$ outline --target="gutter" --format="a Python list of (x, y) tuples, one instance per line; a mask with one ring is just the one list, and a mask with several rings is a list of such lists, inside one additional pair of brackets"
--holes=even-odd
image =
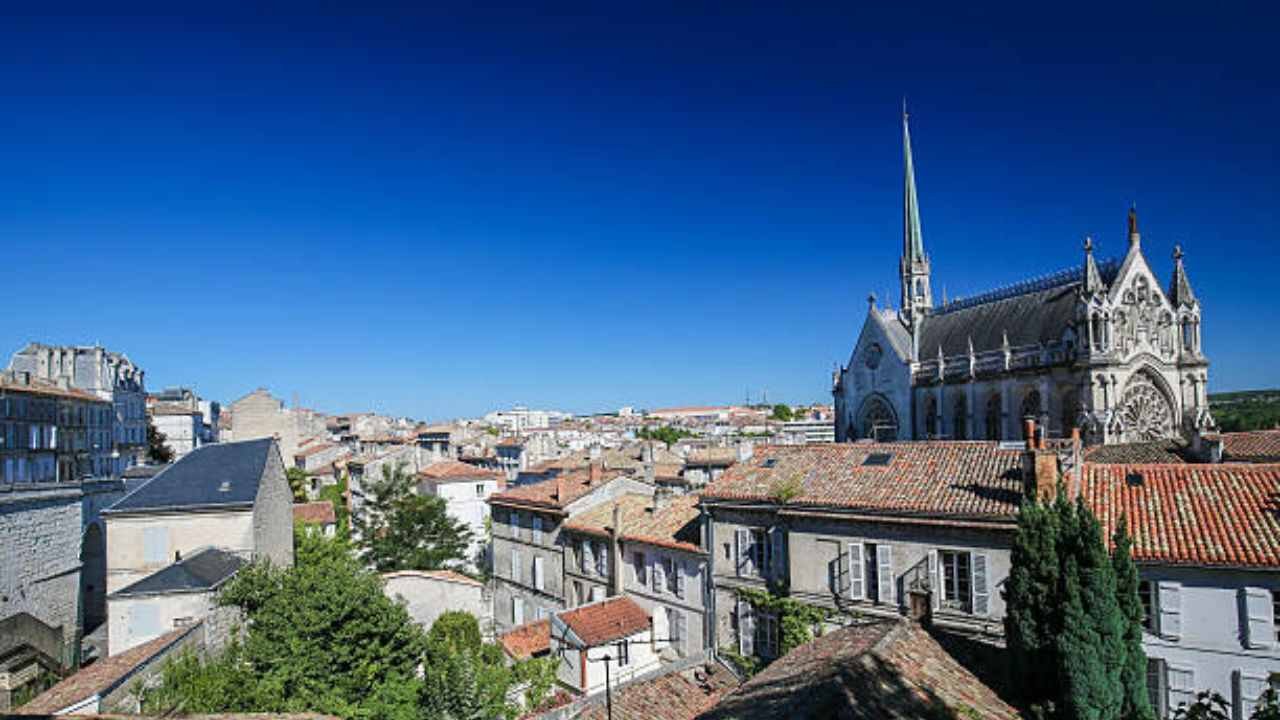
[(99, 513), (105, 516), (109, 515), (119, 517), (169, 513), (212, 512), (235, 509), (252, 509), (255, 501), (244, 501), (233, 503), (159, 506), (136, 508), (114, 509), (108, 508), (103, 510)]

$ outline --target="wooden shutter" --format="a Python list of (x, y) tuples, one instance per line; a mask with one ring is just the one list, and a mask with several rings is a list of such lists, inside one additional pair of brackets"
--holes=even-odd
[(686, 590), (686, 581), (684, 564), (683, 560), (677, 559), (673, 561), (673, 569), (676, 574), (676, 594), (679, 599), (684, 599)]
[(785, 582), (788, 578), (787, 553), (786, 545), (787, 535), (783, 528), (778, 527), (771, 529), (769, 547), (771, 552), (768, 571), (773, 579)]
[(674, 636), (677, 640), (676, 645), (682, 656), (687, 654), (688, 642), (687, 617), (684, 612), (677, 610), (674, 613), (674, 622), (675, 632)]
[(1255, 587), (1247, 587), (1240, 590), (1241, 606), (1244, 622), (1246, 645), (1251, 648), (1266, 648), (1274, 645), (1275, 637), (1272, 597), (1270, 591)]
[(582, 546), (582, 567), (581, 569), (584, 574), (589, 574), (596, 566), (593, 550), (593, 541), (583, 541)]
[(664, 591), (665, 585), (665, 569), (663, 557), (655, 557), (652, 575), (653, 579), (653, 588), (654, 592), (660, 594)]
[(1242, 671), (1238, 670), (1233, 673), (1235, 689), (1234, 695), (1235, 700), (1236, 717), (1247, 719), (1252, 715), (1268, 685), (1268, 678), (1260, 675), (1246, 674)]
[(740, 528), (735, 531), (736, 569), (736, 573), (740, 577), (749, 575), (750, 551), (750, 531)]
[(533, 571), (535, 588), (539, 590), (544, 590), (544, 572), (543, 557), (533, 557)]
[(513, 549), (510, 558), (510, 576), (513, 581), (520, 582), (521, 578), (520, 565), (521, 567), (520, 551)]
[(932, 608), (936, 610), (941, 607), (941, 602), (944, 592), (942, 585), (939, 564), (938, 551), (935, 549), (930, 549), (928, 553), (928, 567)]
[(863, 547), (862, 543), (851, 543), (848, 545), (849, 551), (849, 597), (858, 600), (864, 599), (865, 595), (864, 562)]
[(895, 592), (895, 581), (892, 557), (892, 546), (885, 544), (876, 544), (877, 563), (878, 597), (881, 603), (892, 605), (896, 603)]
[(1162, 581), (1158, 583), (1159, 626), (1159, 634), (1168, 639), (1178, 640), (1181, 635), (1181, 616), (1180, 583), (1168, 581)]
[(590, 602), (595, 602), (604, 599), (604, 589), (597, 585), (593, 585), (590, 590)]
[(739, 654), (745, 657), (750, 657), (755, 654), (754, 643), (754, 627), (753, 608), (750, 603), (739, 600), (738, 605)]
[(1183, 702), (1190, 706), (1195, 700), (1195, 693), (1194, 670), (1188, 667), (1182, 667), (1166, 664), (1167, 689), (1168, 693), (1168, 708), (1170, 712), (1175, 711)]
[(973, 553), (972, 558), (972, 564), (973, 574), (971, 586), (972, 590), (972, 606), (974, 615), (985, 616), (990, 614), (989, 575), (989, 569), (988, 556), (983, 553)]

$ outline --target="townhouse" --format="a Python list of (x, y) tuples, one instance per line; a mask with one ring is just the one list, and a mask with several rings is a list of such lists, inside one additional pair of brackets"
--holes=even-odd
[[(567, 607), (566, 555), (562, 530), (567, 519), (598, 504), (629, 493), (652, 494), (652, 486), (622, 473), (605, 471), (598, 463), (583, 470), (565, 473), (548, 480), (514, 487), (490, 496), (493, 571), (495, 580), (494, 611), (495, 625), (499, 633), (533, 620), (545, 618), (553, 611)], [(606, 575), (609, 561), (607, 552), (600, 552), (600, 574)]]

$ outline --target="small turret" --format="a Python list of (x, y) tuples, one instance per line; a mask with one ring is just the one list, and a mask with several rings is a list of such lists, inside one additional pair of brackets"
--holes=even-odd
[(1175, 308), (1182, 307), (1190, 307), (1195, 305), (1197, 301), (1189, 282), (1183, 263), (1183, 252), (1179, 244), (1174, 248), (1173, 257), (1175, 263), (1168, 296), (1170, 302)]
[(1087, 296), (1104, 291), (1102, 280), (1093, 255), (1093, 242), (1091, 237), (1086, 236), (1084, 243), (1085, 260), (1081, 290)]

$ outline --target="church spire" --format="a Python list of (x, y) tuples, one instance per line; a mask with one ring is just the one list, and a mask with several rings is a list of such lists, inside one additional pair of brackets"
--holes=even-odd
[(1093, 242), (1091, 237), (1086, 237), (1084, 242), (1085, 260), (1082, 287), (1082, 292), (1087, 295), (1103, 291), (1103, 285), (1100, 274), (1093, 256)]
[(1171, 303), (1175, 308), (1183, 306), (1192, 306), (1197, 302), (1190, 285), (1183, 263), (1183, 252), (1180, 246), (1175, 246), (1173, 256), (1175, 263), (1173, 277), (1170, 284), (1169, 299)]
[(929, 261), (923, 246), (907, 112), (904, 98), (902, 115), (904, 166), (903, 249), (900, 264), (900, 275), (902, 287), (902, 311), (904, 318), (909, 325), (915, 325), (917, 319), (932, 307)]
[(1128, 238), (1131, 246), (1136, 246), (1140, 244), (1140, 234), (1138, 228), (1138, 221), (1136, 211), (1136, 205), (1131, 205), (1128, 215)]

